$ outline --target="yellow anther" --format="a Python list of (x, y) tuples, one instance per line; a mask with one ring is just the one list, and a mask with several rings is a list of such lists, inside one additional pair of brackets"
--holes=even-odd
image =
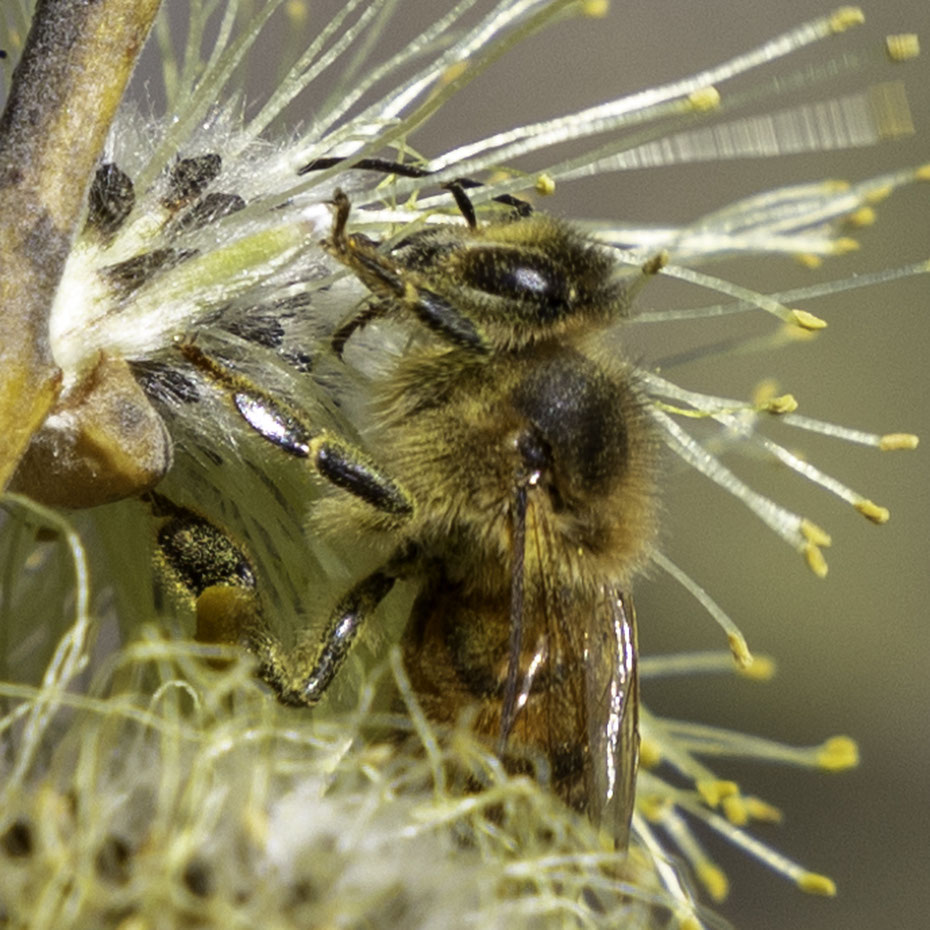
[(677, 915), (676, 919), (680, 930), (704, 930), (704, 926), (695, 915), (691, 914), (685, 915)]
[(789, 320), (802, 329), (814, 331), (825, 328), (828, 325), (826, 321), (807, 311), (796, 309), (792, 309), (789, 314)]
[(641, 812), (650, 822), (659, 823), (663, 820), (668, 809), (672, 806), (672, 802), (666, 797), (661, 795), (651, 795), (641, 798), (637, 797), (637, 810)]
[(823, 547), (829, 547), (832, 542), (830, 535), (824, 530), (816, 524), (806, 518), (801, 521), (800, 530), (805, 539), (816, 546)]
[(851, 224), (858, 227), (870, 226), (874, 224), (877, 216), (875, 210), (870, 206), (864, 206), (848, 215), (846, 220)]
[(917, 448), (919, 441), (919, 437), (913, 434), (903, 433), (891, 433), (880, 436), (879, 448), (884, 451), (911, 450)]
[(833, 880), (826, 876), (811, 872), (804, 872), (798, 876), (796, 880), (798, 887), (803, 891), (807, 893), (831, 897), (836, 895), (836, 886)]
[(889, 197), (894, 192), (894, 187), (889, 185), (877, 187), (867, 193), (866, 198), (867, 202), (871, 204), (880, 203)]
[(739, 668), (739, 673), (745, 677), (757, 681), (766, 681), (774, 677), (776, 666), (774, 660), (767, 656), (754, 656), (751, 664)]
[(290, 20), (292, 25), (300, 27), (307, 21), (309, 14), (308, 5), (306, 0), (288, 0), (285, 7), (286, 17)]
[(923, 181), (930, 180), (930, 163), (918, 167), (915, 171), (915, 179)]
[(469, 66), (469, 62), (466, 58), (454, 63), (447, 67), (441, 76), (440, 80), (440, 84), (451, 84), (463, 75)]
[(861, 245), (857, 240), (851, 237), (840, 237), (833, 241), (831, 247), (831, 253), (835, 255), (840, 255), (859, 250)]
[(884, 524), (890, 519), (890, 512), (887, 508), (877, 505), (869, 499), (862, 499), (854, 504), (857, 511), (874, 523), (879, 524)]
[(581, 11), (582, 15), (593, 18), (602, 18), (608, 14), (610, 5), (608, 0), (584, 0), (581, 6)]
[(778, 389), (778, 382), (772, 378), (765, 378), (758, 382), (753, 389), (751, 395), (752, 403), (756, 406), (761, 408), (768, 404), (775, 395)]
[(704, 862), (699, 865), (696, 870), (697, 877), (712, 899), (719, 903), (727, 897), (729, 890), (728, 880), (724, 872), (717, 866), (709, 862)]
[(862, 24), (865, 20), (864, 14), (861, 8), (853, 6), (839, 8), (831, 14), (829, 21), (830, 29), (835, 33), (839, 33), (858, 25)]
[(746, 807), (747, 812), (752, 820), (768, 823), (780, 823), (783, 817), (782, 813), (780, 809), (756, 797), (747, 797), (743, 799)]
[(654, 768), (659, 765), (662, 760), (662, 753), (660, 745), (658, 742), (645, 737), (640, 743), (639, 760), (639, 764), (642, 768), (649, 769)]
[(727, 635), (729, 647), (735, 661), (740, 669), (745, 669), (750, 667), (753, 663), (753, 657), (743, 635), (738, 632), (732, 632)]
[(688, 96), (688, 101), (691, 105), (693, 109), (699, 112), (705, 112), (716, 109), (720, 104), (720, 93), (714, 86), (708, 86), (691, 92)]
[(695, 782), (695, 787), (704, 801), (709, 807), (716, 808), (724, 798), (738, 795), (739, 788), (737, 783), (729, 780), (711, 779), (702, 779)]
[(749, 815), (747, 807), (744, 800), (741, 796), (736, 795), (730, 797), (724, 798), (721, 805), (722, 811), (727, 820), (734, 825), (741, 827), (747, 825), (749, 821)]
[(766, 405), (766, 409), (769, 413), (777, 415), (795, 412), (798, 407), (798, 403), (795, 397), (791, 393), (771, 398)]
[(919, 38), (916, 33), (888, 35), (885, 40), (887, 54), (892, 61), (899, 62), (909, 61), (919, 56), (920, 52)]
[(547, 196), (554, 193), (556, 186), (555, 180), (547, 173), (541, 173), (537, 178), (535, 184), (535, 191), (541, 195)]
[(803, 553), (809, 567), (817, 577), (822, 578), (826, 577), (828, 570), (828, 566), (826, 560), (821, 551), (816, 545), (809, 543), (803, 547)]
[(852, 738), (845, 736), (839, 736), (828, 739), (822, 746), (817, 754), (817, 763), (819, 767), (827, 771), (842, 771), (857, 766), (859, 762), (858, 746)]
[(811, 270), (818, 269), (823, 263), (823, 259), (818, 255), (814, 253), (797, 253), (795, 256), (796, 260), (803, 266)]

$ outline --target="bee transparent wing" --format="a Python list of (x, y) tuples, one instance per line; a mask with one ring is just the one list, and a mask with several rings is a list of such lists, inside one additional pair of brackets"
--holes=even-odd
[(634, 607), (630, 597), (613, 588), (605, 588), (602, 597), (594, 610), (588, 612), (585, 640), (585, 698), (590, 758), (586, 772), (588, 812), (594, 822), (611, 834), (618, 849), (627, 848), (634, 801), (635, 783), (639, 752), (638, 711), (637, 638)]

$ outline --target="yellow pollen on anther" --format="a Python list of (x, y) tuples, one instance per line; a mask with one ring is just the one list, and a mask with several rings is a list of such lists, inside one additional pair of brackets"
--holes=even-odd
[(880, 437), (879, 444), (879, 448), (884, 451), (911, 450), (917, 448), (919, 441), (919, 437), (913, 434), (905, 433), (890, 433)]
[(609, 0), (584, 0), (581, 7), (582, 15), (592, 18), (602, 18), (608, 14), (610, 6)]
[(695, 90), (688, 95), (688, 100), (695, 111), (702, 112), (710, 111), (717, 108), (720, 104), (720, 94), (716, 87), (709, 86)]
[(654, 768), (659, 765), (662, 760), (662, 751), (659, 743), (646, 737), (641, 740), (639, 754), (639, 764), (641, 768), (648, 769)]
[(861, 247), (859, 241), (851, 237), (841, 237), (834, 240), (831, 247), (832, 254), (840, 255), (859, 250)]
[(658, 823), (662, 821), (666, 813), (672, 805), (670, 800), (666, 797), (661, 795), (651, 795), (643, 798), (637, 797), (637, 810), (641, 812), (646, 819), (653, 823)]
[(721, 806), (724, 815), (730, 823), (736, 826), (744, 826), (748, 824), (749, 820), (749, 815), (748, 810), (743, 798), (737, 795), (723, 799)]
[(890, 519), (890, 511), (886, 508), (878, 505), (867, 499), (862, 499), (854, 505), (857, 511), (874, 523), (879, 524), (884, 524)]
[(828, 547), (832, 544), (832, 540), (829, 534), (815, 523), (805, 518), (801, 521), (800, 530), (805, 539), (816, 546), (823, 547)]
[(805, 872), (797, 877), (797, 884), (800, 889), (807, 893), (831, 897), (835, 896), (836, 892), (836, 887), (835, 882), (828, 877), (823, 875), (811, 872)]
[(753, 820), (768, 823), (777, 823), (782, 821), (783, 817), (781, 810), (773, 805), (768, 803), (757, 797), (748, 797), (743, 799), (749, 816)]
[(826, 577), (828, 570), (828, 565), (824, 556), (820, 549), (814, 544), (809, 543), (803, 547), (803, 553), (809, 567), (817, 577), (822, 578)]
[(847, 221), (854, 226), (861, 227), (872, 225), (876, 222), (877, 215), (872, 206), (865, 206), (848, 215)]
[(766, 405), (767, 412), (777, 415), (795, 412), (798, 407), (798, 403), (795, 397), (791, 393), (771, 398)]
[(845, 736), (839, 736), (828, 739), (822, 746), (817, 754), (817, 765), (822, 769), (828, 771), (843, 771), (857, 766), (859, 762), (858, 746), (852, 738)]
[(724, 798), (739, 794), (738, 784), (732, 780), (709, 779), (701, 779), (696, 782), (695, 786), (702, 799), (710, 808), (716, 808)]
[(547, 173), (541, 173), (537, 178), (535, 184), (535, 191), (541, 195), (547, 196), (553, 194), (556, 188), (555, 180)]
[(830, 28), (835, 33), (840, 33), (865, 22), (865, 17), (861, 8), (853, 6), (848, 6), (839, 8), (831, 14), (829, 21)]
[(732, 656), (740, 669), (746, 669), (752, 666), (754, 660), (744, 637), (740, 632), (729, 632), (727, 636), (728, 643)]
[(824, 328), (828, 325), (826, 321), (807, 311), (798, 309), (792, 309), (789, 314), (789, 320), (801, 328), (807, 330), (816, 331)]
[(886, 50), (890, 59), (896, 62), (905, 62), (918, 57), (920, 53), (919, 35), (912, 33), (906, 34), (893, 34), (886, 37)]
[(710, 862), (703, 862), (697, 868), (697, 877), (712, 899), (719, 903), (727, 897), (729, 890), (728, 880), (722, 869)]

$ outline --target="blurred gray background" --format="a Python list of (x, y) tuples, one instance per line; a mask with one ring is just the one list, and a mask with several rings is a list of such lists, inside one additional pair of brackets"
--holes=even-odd
[[(930, 321), (930, 284), (925, 276), (804, 305), (830, 322), (817, 341), (772, 355), (705, 359), (667, 372), (686, 387), (745, 398), (762, 376), (774, 376), (801, 401), (801, 413), (878, 432), (913, 431), (926, 442), (917, 452), (889, 454), (794, 433), (779, 438), (893, 512), (890, 524), (877, 528), (826, 494), (771, 467), (755, 469), (754, 484), (833, 532), (828, 579), (817, 580), (798, 557), (733, 500), (696, 474), (670, 475), (666, 492), (665, 548), (739, 623), (755, 651), (776, 656), (780, 674), (766, 685), (731, 679), (646, 684), (644, 699), (657, 713), (719, 724), (806, 746), (835, 733), (850, 733), (861, 742), (861, 768), (837, 775), (718, 761), (716, 770), (784, 809), (785, 824), (759, 833), (785, 853), (838, 881), (836, 900), (808, 897), (707, 834), (703, 837), (732, 879), (731, 897), (721, 909), (738, 927), (755, 930), (925, 927), (930, 909), (930, 810), (927, 773), (930, 762), (930, 635), (925, 624), (930, 593), (926, 547), (930, 505), (927, 477), (930, 406), (923, 406)], [(614, 2), (607, 19), (570, 21), (529, 40), (477, 81), (413, 140), (425, 155), (515, 124), (564, 113), (691, 73), (732, 56), (834, 7), (807, 1)], [(899, 79), (907, 83), (916, 135), (869, 149), (628, 172), (564, 186), (544, 207), (563, 216), (682, 223), (750, 193), (784, 184), (830, 177), (857, 179), (930, 160), (930, 53), (924, 59), (819, 89), (811, 96), (852, 93), (870, 80)], [(711, 271), (766, 292), (912, 262), (930, 256), (930, 184), (908, 187), (880, 206), (878, 224), (858, 234), (864, 249), (811, 272), (789, 259), (727, 263)], [(643, 652), (654, 653), (724, 647), (722, 634), (685, 593), (658, 576), (636, 589)], [(874, 0), (864, 6), (868, 21), (851, 36), (820, 44), (742, 82), (745, 87), (848, 48), (880, 50), (886, 33), (923, 32), (930, 43), (930, 11), (925, 0)], [(647, 361), (679, 339), (681, 345), (707, 344), (736, 331), (691, 324), (635, 331), (635, 354)], [(394, 42), (410, 37), (410, 22), (426, 22), (452, 3), (403, 0)], [(662, 308), (662, 290), (644, 292), (641, 304)], [(338, 3), (309, 4), (323, 22)], [(762, 333), (769, 321), (755, 318), (738, 324)], [(693, 288), (692, 305), (714, 302), (713, 296)], [(779, 98), (762, 109), (788, 105)]]

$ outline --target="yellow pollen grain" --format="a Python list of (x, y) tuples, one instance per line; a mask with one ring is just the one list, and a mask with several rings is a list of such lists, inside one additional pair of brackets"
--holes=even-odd
[(832, 32), (836, 33), (840, 33), (861, 24), (866, 20), (862, 9), (854, 6), (840, 7), (830, 15), (829, 21), (829, 25)]
[(441, 84), (448, 84), (452, 83), (462, 76), (469, 66), (469, 60), (465, 59), (454, 63), (447, 68), (443, 73), (440, 80)]
[(917, 58), (920, 53), (919, 35), (912, 33), (892, 34), (887, 36), (885, 42), (888, 57), (895, 62), (904, 62)]
[(890, 433), (880, 437), (879, 444), (879, 448), (884, 451), (911, 450), (917, 448), (919, 441), (919, 437), (913, 434), (905, 433)]
[(664, 818), (667, 811), (671, 805), (671, 801), (666, 797), (659, 795), (652, 795), (641, 799), (637, 797), (637, 808), (651, 823), (660, 823)]
[(816, 546), (825, 547), (829, 547), (832, 542), (830, 535), (824, 530), (816, 524), (806, 518), (801, 521), (800, 530), (805, 539)]
[(856, 767), (859, 762), (858, 746), (854, 740), (847, 736), (837, 736), (827, 740), (820, 749), (816, 756), (817, 766), (826, 771), (841, 771)]
[(873, 207), (869, 206), (864, 206), (848, 215), (847, 220), (850, 224), (859, 227), (869, 226), (875, 223), (877, 216)]
[(803, 547), (803, 552), (808, 566), (818, 578), (825, 578), (828, 572), (828, 566), (825, 558), (819, 548), (815, 545), (809, 543)]
[(739, 788), (737, 783), (729, 780), (711, 779), (703, 779), (696, 782), (695, 786), (700, 796), (709, 807), (716, 808), (724, 798), (738, 795)]
[(722, 902), (727, 897), (729, 890), (728, 880), (722, 869), (710, 862), (700, 863), (696, 871), (698, 879), (715, 902)]
[(866, 199), (869, 204), (874, 204), (882, 202), (890, 196), (893, 192), (894, 188), (889, 185), (878, 187), (866, 194)]
[(769, 413), (777, 415), (795, 412), (798, 407), (798, 403), (795, 397), (791, 393), (775, 397), (768, 401), (766, 408)]
[(662, 760), (661, 746), (657, 742), (646, 737), (641, 740), (639, 756), (639, 764), (642, 768), (649, 769), (654, 768), (659, 765)]
[(739, 827), (746, 826), (749, 821), (749, 815), (747, 807), (743, 799), (739, 796), (734, 796), (723, 799), (721, 806), (724, 815), (729, 822), (734, 825)]
[(797, 253), (794, 258), (804, 267), (811, 270), (814, 270), (820, 267), (823, 263), (823, 259), (818, 255), (814, 253)]
[(794, 323), (802, 329), (814, 331), (825, 328), (828, 325), (826, 321), (807, 311), (798, 309), (792, 309), (789, 314), (789, 320)]
[(749, 817), (753, 820), (768, 823), (779, 823), (784, 818), (781, 810), (775, 806), (756, 797), (746, 797), (744, 801)]
[(886, 508), (878, 505), (867, 499), (862, 499), (855, 503), (856, 510), (872, 522), (878, 524), (884, 524), (890, 519), (890, 511)]
[(720, 104), (720, 92), (713, 86), (698, 89), (692, 92), (688, 96), (688, 101), (694, 110), (700, 112), (704, 112), (716, 109)]
[(608, 14), (610, 6), (609, 0), (584, 0), (581, 6), (581, 11), (582, 15), (592, 18), (603, 18)]
[(857, 240), (851, 237), (840, 237), (832, 242), (831, 253), (835, 255), (840, 255), (859, 250), (861, 246)]
[(797, 879), (797, 886), (804, 892), (823, 896), (832, 897), (836, 895), (836, 887), (835, 882), (828, 877), (823, 875), (811, 872), (804, 872)]
[(285, 7), (285, 12), (292, 25), (300, 27), (308, 20), (309, 14), (308, 5), (305, 0), (289, 0)]
[(552, 176), (547, 173), (543, 173), (537, 176), (535, 184), (535, 191), (541, 195), (547, 196), (553, 194), (556, 188), (556, 183)]

